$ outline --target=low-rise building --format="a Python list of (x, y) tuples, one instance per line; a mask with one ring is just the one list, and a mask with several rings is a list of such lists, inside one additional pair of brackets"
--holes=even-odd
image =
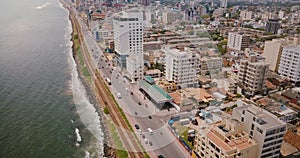
[(145, 72), (146, 76), (149, 76), (153, 78), (160, 78), (162, 74), (162, 72), (158, 69), (151, 69), (153, 70), (148, 70)]

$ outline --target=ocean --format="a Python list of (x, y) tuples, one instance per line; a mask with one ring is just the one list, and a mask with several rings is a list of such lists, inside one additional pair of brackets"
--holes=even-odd
[(96, 102), (88, 95), (88, 90), (83, 84), (78, 74), (75, 61), (72, 59), (71, 24), (68, 18), (68, 13), (57, 0), (1, 0), (0, 3), (0, 158), (39, 158), (94, 157), (103, 157), (103, 132), (100, 125), (101, 119), (93, 106)]

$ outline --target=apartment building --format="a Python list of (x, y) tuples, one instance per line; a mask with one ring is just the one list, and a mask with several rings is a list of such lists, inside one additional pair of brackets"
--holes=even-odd
[(163, 10), (162, 16), (163, 14), (162, 18), (162, 22), (165, 24), (170, 24), (176, 21), (177, 19), (178, 13), (174, 11), (168, 10), (164, 11)]
[(197, 131), (195, 139), (195, 151), (199, 157), (206, 158), (237, 158), (235, 157), (244, 158), (257, 158), (257, 150), (258, 144), (252, 139), (249, 136), (243, 129), (243, 124), (240, 120), (227, 118), (223, 118), (221, 122), (210, 124), (202, 123), (201, 127)]
[(169, 81), (173, 81), (177, 84), (178, 88), (195, 87), (199, 86), (198, 85), (198, 79), (197, 74), (199, 71), (199, 55), (193, 52), (186, 49), (183, 51), (177, 50), (179, 49), (174, 49), (166, 48), (164, 51), (166, 55), (165, 60), (165, 78)]
[(242, 10), (240, 13), (240, 18), (243, 20), (251, 20), (253, 17), (253, 12), (252, 11)]
[(228, 36), (228, 40), (227, 45), (230, 49), (237, 50), (242, 51), (240, 50), (244, 50), (249, 46), (250, 40), (250, 36), (245, 34), (246, 33), (240, 32), (229, 32)]
[(200, 59), (200, 70), (203, 74), (204, 73), (208, 71), (212, 74), (221, 72), (222, 66), (223, 66), (223, 62), (222, 58), (218, 57), (204, 57)]
[(143, 78), (143, 66), (144, 62), (143, 57), (143, 14), (140, 10), (136, 9), (130, 9), (132, 10), (121, 11), (118, 15), (114, 17), (113, 21), (114, 37), (114, 45), (116, 53), (116, 64), (122, 68), (122, 69), (127, 71), (129, 78), (133, 81)]
[(263, 92), (265, 88), (265, 76), (268, 70), (269, 64), (265, 63), (263, 60), (259, 60), (256, 56), (252, 56), (248, 59), (241, 59), (240, 62), (240, 68), (238, 74), (238, 86), (243, 90), (240, 93), (238, 89), (238, 93), (246, 94), (248, 96), (252, 96), (256, 94), (257, 93), (263, 93)]
[(279, 158), (281, 145), (283, 141), (283, 137), (286, 130), (287, 124), (279, 119), (274, 115), (267, 111), (250, 103), (246, 103), (246, 101), (240, 102), (241, 106), (239, 106), (233, 110), (232, 117), (237, 119), (244, 123), (244, 128), (245, 132), (249, 134), (250, 138), (251, 138), (258, 144), (257, 157), (264, 158)]
[(297, 46), (288, 46), (284, 48), (283, 48), (281, 56), (279, 65), (278, 72), (281, 76), (289, 78), (291, 80), (296, 83), (296, 84), (300, 82), (300, 45), (295, 45)]
[(294, 36), (296, 37), (288, 38), (290, 37), (278, 39), (274, 39), (271, 41), (267, 41), (265, 42), (264, 51), (262, 55), (265, 59), (265, 62), (270, 64), (269, 69), (273, 71), (278, 72), (278, 69), (282, 52), (284, 46), (285, 47), (291, 45), (299, 45), (300, 43), (300, 36)]

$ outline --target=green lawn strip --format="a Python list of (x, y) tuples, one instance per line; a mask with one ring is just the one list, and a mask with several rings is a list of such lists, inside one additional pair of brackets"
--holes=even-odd
[(120, 149), (124, 149), (122, 142), (120, 139), (120, 138), (116, 129), (115, 125), (110, 121), (109, 123), (108, 121), (109, 125), (109, 129), (111, 137), (116, 149), (116, 153), (117, 157), (121, 158), (126, 157), (128, 157), (128, 155), (127, 151), (123, 150)]
[(192, 142), (188, 141), (188, 130), (190, 129), (186, 129), (181, 135), (182, 138), (190, 147), (194, 147), (192, 145)]

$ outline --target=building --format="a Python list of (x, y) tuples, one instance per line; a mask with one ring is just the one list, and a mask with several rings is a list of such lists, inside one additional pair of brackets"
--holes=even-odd
[(287, 124), (269, 112), (263, 109), (252, 104), (247, 103), (242, 101), (242, 102), (238, 103), (238, 107), (233, 110), (232, 117), (237, 119), (244, 123), (244, 128), (245, 132), (249, 134), (252, 139), (258, 144), (257, 157), (264, 158), (276, 157), (279, 158), (281, 145), (283, 141), (283, 137), (285, 133)]
[(141, 0), (141, 5), (148, 6), (151, 4), (151, 0)]
[(258, 144), (252, 139), (249, 136), (243, 129), (244, 124), (240, 120), (234, 119), (224, 118), (221, 122), (213, 123), (209, 124), (201, 123), (201, 127), (197, 129), (195, 140), (195, 153), (197, 153), (199, 157), (208, 158), (212, 157), (215, 158), (222, 158), (224, 157), (229, 158), (233, 158), (237, 157), (242, 158), (257, 158), (257, 150)]
[(165, 70), (165, 76), (168, 81), (174, 81), (177, 85), (179, 88), (192, 87), (197, 87), (198, 85), (198, 79), (197, 74), (199, 71), (199, 55), (193, 52), (187, 50), (181, 51), (177, 49), (170, 49), (168, 48), (164, 50), (166, 55)]
[(278, 18), (283, 19), (285, 16), (285, 12), (282, 10), (280, 10), (278, 14)]
[(208, 72), (208, 70), (210, 74), (215, 74), (221, 72), (223, 64), (223, 61), (221, 57), (202, 57), (200, 60), (200, 70), (202, 74), (203, 72), (203, 74)]
[(280, 27), (279, 19), (269, 19), (266, 24), (266, 32), (273, 33), (273, 34), (277, 34)]
[(160, 109), (166, 104), (164, 103), (171, 103), (173, 100), (173, 98), (166, 92), (162, 89), (156, 85), (154, 79), (149, 76), (145, 76), (144, 79), (145, 80), (140, 80), (137, 82), (139, 87), (139, 89), (144, 95), (146, 97), (156, 106)]
[(116, 54), (116, 64), (122, 68), (122, 69), (127, 71), (129, 78), (133, 81), (140, 79), (142, 79), (143, 75), (143, 66), (144, 62), (143, 57), (143, 14), (140, 10), (136, 9), (130, 9), (132, 10), (127, 10), (119, 13), (118, 15), (114, 17), (113, 21), (114, 37), (114, 46)]
[(228, 0), (221, 0), (220, 3), (220, 7), (225, 8), (229, 7), (228, 6)]
[(268, 70), (269, 64), (268, 64), (261, 60), (258, 60), (256, 56), (253, 56), (248, 59), (241, 59), (240, 62), (240, 68), (238, 74), (238, 85), (242, 90), (242, 92), (238, 91), (238, 93), (246, 94), (248, 96), (252, 96), (258, 93), (263, 93), (265, 89), (265, 82), (266, 78), (265, 76)]
[(252, 11), (242, 10), (240, 13), (240, 18), (243, 20), (251, 20), (253, 17), (253, 12)]
[(278, 72), (280, 75), (281, 76), (289, 78), (291, 80), (296, 83), (300, 82), (300, 45), (296, 45), (298, 46), (290, 46), (283, 48), (283, 50), (281, 56), (279, 65)]
[(160, 70), (158, 69), (151, 69), (153, 70), (149, 70), (145, 72), (146, 76), (149, 76), (153, 78), (160, 78), (162, 74)]
[(163, 14), (162, 22), (165, 24), (170, 24), (176, 21), (178, 15), (176, 14), (179, 14), (174, 11), (164, 11)]
[(224, 90), (228, 93), (232, 94), (236, 94), (237, 88), (236, 80), (235, 82), (234, 80), (230, 78), (226, 78), (226, 79), (217, 80), (217, 87), (220, 88), (224, 88)]
[(250, 36), (245, 34), (246, 33), (241, 32), (237, 33), (238, 32), (229, 32), (228, 36), (228, 40), (227, 45), (230, 49), (242, 51), (240, 50), (243, 50), (249, 46), (250, 40)]
[(278, 72), (278, 69), (282, 52), (284, 46), (285, 47), (291, 45), (299, 45), (300, 43), (300, 36), (294, 36), (296, 37), (288, 38), (274, 39), (271, 41), (267, 41), (265, 42), (264, 51), (262, 55), (265, 59), (266, 63), (269, 63), (270, 65), (269, 69), (273, 71)]
[(280, 58), (282, 51), (282, 40), (274, 39), (271, 41), (266, 41), (265, 44), (264, 51), (262, 55), (265, 59), (266, 63), (268, 63), (270, 64), (269, 69), (276, 72), (278, 71), (278, 69)]

